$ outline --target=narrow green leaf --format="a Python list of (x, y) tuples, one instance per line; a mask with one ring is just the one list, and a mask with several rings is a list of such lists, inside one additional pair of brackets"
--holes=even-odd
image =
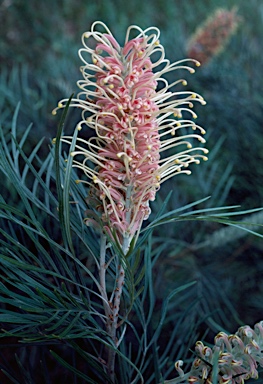
[[(210, 197), (206, 197), (206, 198), (201, 199), (192, 203), (186, 205), (182, 207), (180, 207), (163, 215), (159, 217), (151, 223), (144, 229), (140, 232), (144, 232), (146, 230), (157, 226), (161, 223), (162, 224), (170, 221), (170, 217), (176, 214), (175, 218), (176, 217), (178, 217), (178, 213), (185, 210), (193, 207), (203, 202), (207, 201)], [(169, 221), (164, 221), (164, 219), (166, 219)]]
[(79, 377), (83, 379), (88, 383), (94, 384), (98, 384), (96, 383), (98, 382), (91, 379), (83, 373), (78, 370), (74, 367), (68, 363), (57, 354), (54, 351), (50, 350), (50, 352), (52, 355), (60, 364), (76, 374)]
[(67, 103), (63, 111), (59, 124), (56, 137), (55, 146), (55, 162), (56, 178), (56, 182), (58, 197), (59, 206), (58, 207), (59, 215), (59, 219), (61, 224), (62, 236), (65, 247), (67, 247), (67, 234), (65, 230), (64, 209), (64, 199), (63, 192), (64, 186), (62, 183), (61, 175), (61, 171), (64, 167), (64, 164), (62, 164), (61, 151), (61, 138), (64, 125), (65, 121), (73, 94), (72, 94)]
[(17, 355), (15, 355), (16, 361), (19, 367), (21, 372), (22, 372), (23, 376), (25, 379), (27, 384), (34, 384), (34, 381), (33, 383), (32, 378), (30, 374), (29, 370), (25, 369), (25, 368), (20, 360)]
[(150, 345), (156, 340), (157, 340), (161, 331), (166, 315), (168, 307), (168, 305), (173, 296), (194, 285), (196, 283), (194, 282), (190, 282), (192, 283), (184, 284), (184, 285), (177, 288), (170, 293), (164, 302), (163, 305), (161, 314), (161, 318), (159, 322), (158, 326), (154, 334), (152, 339), (149, 344)]
[[(75, 324), (79, 321), (80, 317), (82, 314), (82, 312), (78, 312), (71, 321), (69, 325), (59, 334), (60, 338), (62, 339), (70, 337), (70, 331), (74, 328)], [(76, 337), (73, 335), (71, 335), (71, 337)], [(79, 325), (77, 328), (79, 329)]]
[(73, 158), (70, 153), (73, 152), (75, 148), (76, 142), (77, 141), (78, 129), (76, 128), (74, 133), (69, 151), (69, 155), (67, 161), (66, 170), (64, 178), (63, 197), (63, 222), (65, 226), (65, 232), (67, 240), (68, 246), (72, 253), (72, 255), (75, 255), (75, 253), (72, 240), (70, 224), (70, 204), (69, 200), (70, 192), (71, 174), (72, 170)]
[(67, 311), (64, 315), (60, 317), (56, 323), (45, 329), (46, 331), (50, 332), (52, 331), (53, 335), (57, 330), (57, 333), (59, 329), (62, 325), (62, 327), (70, 321), (69, 318), (71, 316), (71, 312), (69, 311)]
[[(16, 137), (16, 132), (17, 120), (20, 107), (21, 103), (20, 101), (17, 105), (13, 116), (11, 128), (11, 133), (14, 138)], [(16, 146), (13, 140), (11, 143), (11, 150), (13, 155), (14, 161), (14, 163), (16, 167), (16, 169), (19, 169), (18, 158), (16, 150)]]
[(22, 383), (18, 381), (12, 376), (4, 369), (1, 369), (1, 370), (12, 382), (12, 383), (16, 384), (20, 384)]

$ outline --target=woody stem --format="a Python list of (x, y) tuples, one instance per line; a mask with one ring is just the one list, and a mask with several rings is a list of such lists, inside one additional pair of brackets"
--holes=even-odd
[[(115, 367), (116, 349), (118, 346), (118, 341), (116, 336), (118, 324), (119, 311), (120, 307), (120, 302), (124, 284), (125, 278), (125, 272), (122, 260), (119, 259), (118, 270), (116, 281), (116, 286), (114, 294), (112, 314), (112, 318), (110, 334), (112, 340), (115, 346), (115, 348), (110, 348), (108, 358), (108, 371), (111, 379), (114, 383), (115, 375)], [(126, 217), (127, 223), (131, 221), (130, 209), (131, 201), (132, 187), (128, 185), (126, 193), (126, 205), (127, 213)], [(122, 246), (123, 254), (126, 255), (129, 249), (130, 241), (130, 237), (128, 234), (124, 234), (123, 238), (123, 242)]]
[[(110, 313), (110, 309), (106, 287), (106, 264), (105, 260), (106, 252), (106, 236), (102, 234), (101, 238), (100, 247), (100, 262), (99, 269), (100, 289), (100, 293), (102, 297), (103, 305), (105, 314), (108, 318)], [(108, 330), (108, 326), (107, 324), (107, 328)]]
[(123, 267), (120, 264), (118, 267), (118, 273), (116, 281), (117, 282), (115, 290), (113, 304), (112, 315), (109, 334), (114, 344), (114, 348), (109, 348), (108, 359), (108, 371), (111, 379), (114, 383), (115, 375), (115, 367), (116, 349), (118, 346), (118, 341), (116, 336), (118, 324), (118, 320), (120, 304), (121, 297), (123, 288), (125, 275)]

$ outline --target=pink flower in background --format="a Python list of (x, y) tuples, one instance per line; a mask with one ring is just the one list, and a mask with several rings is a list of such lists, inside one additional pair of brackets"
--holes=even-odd
[(198, 60), (203, 64), (207, 64), (225, 48), (230, 38), (236, 31), (242, 19), (237, 14), (237, 10), (235, 6), (232, 10), (219, 8), (213, 13), (201, 24), (193, 35), (189, 40), (187, 49), (189, 56)]
[[(83, 34), (82, 40), (84, 47), (78, 53), (85, 64), (81, 69), (84, 79), (79, 81), (78, 85), (82, 91), (71, 101), (71, 105), (82, 108), (82, 120), (78, 125), (79, 131), (84, 125), (94, 130), (96, 135), (89, 139), (78, 138), (75, 150), (72, 154), (75, 166), (81, 169), (87, 177), (85, 181), (90, 187), (89, 205), (95, 204), (96, 210), (100, 212), (107, 231), (114, 228), (121, 243), (126, 238), (131, 239), (140, 228), (143, 220), (147, 219), (150, 213), (149, 201), (153, 201), (161, 183), (178, 173), (191, 173), (187, 168), (190, 163), (199, 163), (200, 158), (206, 160), (207, 149), (201, 147), (193, 148), (191, 142), (196, 139), (202, 143), (206, 142), (201, 135), (206, 132), (190, 119), (197, 117), (192, 110), (194, 100), (206, 104), (199, 94), (188, 91), (172, 92), (171, 88), (177, 84), (186, 85), (186, 80), (180, 79), (170, 84), (162, 75), (171, 71), (184, 68), (193, 73), (194, 69), (184, 64), (185, 60), (170, 64), (165, 57), (163, 46), (159, 42), (159, 29), (150, 27), (144, 31), (135, 25), (128, 28), (124, 47), (121, 48), (108, 29), (102, 22), (96, 22), (91, 26), (91, 31)], [(65, 135), (61, 141), (71, 143), (71, 137)], [(199, 131), (199, 133), (185, 133), (186, 128)], [(106, 33), (96, 31), (97, 26), (103, 26)], [(67, 100), (63, 100), (58, 104), (58, 108), (64, 107)], [(130, 39), (130, 33), (138, 32), (136, 37)], [(85, 156), (83, 161), (78, 161), (78, 155)], [(198, 66), (198, 61), (192, 61)], [(176, 149), (175, 153), (170, 151)]]

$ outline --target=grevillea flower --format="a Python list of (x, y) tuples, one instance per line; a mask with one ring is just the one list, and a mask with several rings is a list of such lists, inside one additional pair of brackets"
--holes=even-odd
[(181, 383), (205, 383), (209, 384), (212, 383), (212, 373), (213, 367), (217, 366), (218, 380), (218, 384), (239, 384), (250, 378), (258, 379), (258, 365), (263, 366), (263, 320), (254, 326), (254, 329), (248, 326), (240, 327), (234, 335), (228, 335), (222, 331), (215, 336), (215, 345), (211, 348), (204, 345), (201, 341), (197, 341), (195, 349), (197, 357), (195, 359), (189, 372), (186, 375), (181, 368), (183, 363), (180, 359), (174, 364), (180, 376), (178, 379), (167, 381), (172, 384)]
[[(83, 171), (88, 179), (82, 181), (89, 185), (90, 194), (87, 204), (95, 206), (105, 224), (104, 228), (109, 232), (109, 228), (114, 229), (121, 243), (126, 237), (130, 239), (140, 228), (143, 220), (147, 219), (150, 213), (149, 201), (153, 201), (160, 184), (176, 174), (183, 173), (190, 174), (188, 167), (190, 163), (199, 163), (201, 159), (207, 160), (205, 155), (208, 151), (204, 148), (191, 146), (193, 141), (204, 143), (204, 129), (191, 120), (197, 117), (193, 110), (193, 100), (205, 105), (205, 102), (200, 95), (190, 91), (171, 91), (175, 85), (187, 85), (183, 78), (170, 83), (162, 76), (166, 73), (184, 68), (193, 74), (194, 69), (186, 64), (186, 59), (172, 64), (165, 57), (164, 48), (159, 42), (159, 30), (153, 27), (143, 31), (135, 25), (128, 28), (124, 47), (120, 46), (106, 26), (100, 22), (95, 22), (90, 31), (82, 35), (83, 48), (79, 50), (79, 55), (84, 64), (81, 68), (83, 79), (77, 82), (81, 92), (71, 102), (71, 106), (82, 108), (82, 118), (77, 127), (78, 131), (85, 126), (95, 131), (95, 136), (88, 139), (78, 137), (77, 143), (73, 153), (74, 165)], [(67, 99), (60, 101), (53, 113), (58, 109), (65, 107)], [(64, 136), (61, 141), (70, 144), (72, 139), (70, 136)], [(105, 28), (104, 34), (96, 30), (98, 26)], [(135, 38), (129, 38), (134, 31), (138, 34)], [(192, 64), (199, 65), (199, 61), (191, 60)], [(197, 132), (186, 133), (186, 128)], [(83, 160), (79, 161), (79, 155), (83, 156)]]

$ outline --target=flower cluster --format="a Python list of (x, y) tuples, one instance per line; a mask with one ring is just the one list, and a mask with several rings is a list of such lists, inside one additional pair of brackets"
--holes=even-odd
[(236, 30), (240, 22), (240, 18), (241, 17), (237, 16), (236, 9), (231, 10), (231, 11), (223, 9), (217, 9), (198, 29), (190, 39), (188, 46), (188, 55), (193, 58), (197, 59), (203, 64), (209, 62), (212, 58), (220, 53), (223, 49), (227, 43), (229, 39), (233, 34)]
[(189, 372), (185, 374), (181, 367), (183, 363), (180, 359), (174, 364), (180, 376), (180, 378), (171, 381), (171, 383), (205, 383), (209, 384), (212, 383), (212, 376), (214, 367), (216, 366), (218, 374), (217, 376), (219, 384), (239, 384), (250, 378), (257, 379), (258, 375), (257, 368), (259, 364), (263, 368), (263, 320), (254, 326), (254, 330), (248, 326), (240, 327), (234, 335), (228, 335), (222, 331), (215, 336), (215, 345), (211, 348), (204, 345), (200, 340), (196, 344), (195, 349), (197, 357), (195, 359)]
[[(81, 92), (71, 102), (71, 106), (82, 108), (82, 119), (77, 126), (79, 131), (84, 125), (95, 131), (96, 135), (88, 139), (78, 137), (75, 149), (71, 154), (74, 158), (74, 166), (80, 168), (88, 179), (80, 181), (89, 184), (89, 192), (88, 204), (95, 207), (96, 211), (101, 213), (105, 231), (115, 230), (120, 242), (125, 238), (131, 238), (139, 230), (143, 220), (147, 219), (150, 213), (149, 201), (153, 201), (161, 183), (178, 173), (190, 173), (188, 169), (189, 163), (199, 163), (201, 159), (206, 160), (207, 149), (200, 147), (194, 148), (192, 142), (196, 140), (205, 144), (204, 129), (191, 120), (197, 116), (192, 110), (194, 101), (204, 104), (206, 103), (200, 95), (190, 91), (171, 91), (174, 85), (188, 85), (184, 79), (180, 79), (170, 84), (162, 76), (166, 73), (183, 68), (193, 73), (194, 69), (186, 64), (184, 60), (171, 64), (165, 57), (164, 48), (159, 42), (159, 29), (149, 28), (143, 31), (137, 25), (128, 28), (124, 47), (120, 46), (106, 26), (98, 21), (91, 26), (91, 31), (83, 34), (82, 40), (84, 47), (78, 52), (85, 65), (80, 67), (84, 80), (77, 81)], [(61, 141), (70, 144), (73, 138), (65, 135)], [(60, 101), (56, 110), (65, 107), (67, 99)], [(97, 31), (101, 26), (105, 29), (105, 33)], [(199, 62), (195, 60), (189, 61), (198, 66)], [(137, 37), (129, 38), (136, 31)], [(79, 162), (79, 155), (83, 155), (83, 160)], [(196, 132), (186, 133), (189, 128)], [(172, 148), (176, 149), (175, 153), (170, 152)]]

